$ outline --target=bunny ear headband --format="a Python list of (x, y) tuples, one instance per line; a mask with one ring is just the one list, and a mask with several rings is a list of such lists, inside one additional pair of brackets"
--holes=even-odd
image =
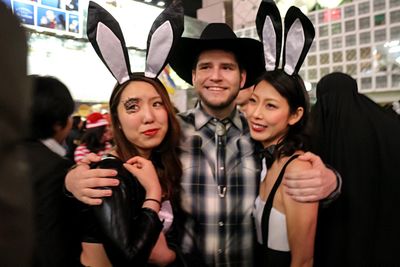
[[(286, 14), (284, 24), (285, 28), (284, 37), (284, 43), (282, 61), (282, 69), (289, 75), (297, 74), (306, 56), (313, 41), (315, 34), (314, 25), (297, 7), (291, 6)], [(256, 25), (258, 34), (263, 44), (266, 71), (272, 71), (278, 68), (281, 53), (282, 41), (282, 23), (280, 14), (278, 9), (273, 1), (262, 1), (259, 8), (256, 19)]]
[[(90, 1), (89, 4), (87, 24), (87, 36), (97, 54), (115, 78), (119, 84), (121, 84), (131, 79), (132, 75), (130, 68), (129, 56), (121, 29), (115, 18), (107, 11), (95, 2)], [(145, 69), (145, 76), (149, 78), (156, 78), (166, 65), (169, 54), (183, 31), (184, 18), (182, 0), (174, 0), (169, 7), (164, 10), (156, 19), (153, 24), (148, 36)]]

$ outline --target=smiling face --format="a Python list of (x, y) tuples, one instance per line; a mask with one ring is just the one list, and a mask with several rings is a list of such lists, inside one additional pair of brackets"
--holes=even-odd
[(157, 147), (163, 140), (168, 130), (168, 115), (162, 99), (153, 86), (149, 83), (142, 81), (132, 81), (126, 86), (121, 94), (120, 101), (117, 108), (119, 122), (122, 130), (127, 140), (133, 144), (137, 149), (140, 155), (148, 158), (153, 148)]
[(196, 66), (192, 73), (193, 81), (193, 85), (201, 100), (204, 108), (209, 114), (219, 118), (223, 118), (229, 115), (235, 106), (235, 99), (239, 92), (239, 89), (244, 85), (246, 76), (245, 71), (241, 71), (233, 53), (221, 50), (206, 50), (200, 54)]
[(269, 83), (264, 80), (257, 84), (247, 106), (247, 118), (250, 129), (251, 137), (257, 141), (260, 141), (263, 145), (265, 147), (275, 144), (288, 132), (290, 126), (299, 121), (303, 114), (303, 108), (299, 107), (293, 112), (291, 114), (288, 101)]

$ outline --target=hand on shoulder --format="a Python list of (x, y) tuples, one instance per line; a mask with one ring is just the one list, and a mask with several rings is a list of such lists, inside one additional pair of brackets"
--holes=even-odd
[(324, 164), (320, 157), (310, 152), (306, 152), (289, 165), (285, 173), (283, 182), (284, 190), (287, 194), (291, 195), (294, 200), (302, 202), (318, 201), (327, 197), (336, 187), (336, 175), (328, 168)]

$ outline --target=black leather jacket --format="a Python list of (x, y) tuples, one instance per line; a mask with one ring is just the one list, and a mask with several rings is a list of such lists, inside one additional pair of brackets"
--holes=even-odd
[(107, 255), (113, 266), (146, 266), (150, 253), (156, 242), (162, 229), (162, 224), (156, 212), (147, 208), (142, 208), (145, 195), (145, 191), (136, 178), (123, 167), (123, 162), (116, 157), (110, 156), (97, 163), (93, 164), (92, 168), (114, 169), (118, 171), (117, 177), (120, 181), (120, 185), (116, 187), (112, 187), (112, 197), (104, 198), (102, 205), (91, 207), (91, 214), (94, 218), (94, 224), (98, 225), (100, 233), (95, 234), (95, 239), (102, 239), (98, 242), (103, 244)]
[[(150, 209), (141, 208), (145, 197), (145, 190), (134, 176), (125, 169), (121, 160), (113, 156), (110, 156), (97, 163), (91, 165), (92, 168), (114, 169), (118, 171), (117, 177), (120, 181), (120, 186), (110, 188), (113, 192), (111, 197), (104, 198), (102, 205), (89, 207), (83, 212), (83, 216), (85, 227), (84, 241), (95, 243), (102, 243), (106, 251), (108, 257), (114, 267), (143, 266), (153, 266), (147, 263), (151, 251), (155, 244), (162, 229), (162, 222), (160, 221), (157, 213)], [(174, 220), (170, 230), (165, 235), (168, 247), (176, 252), (176, 260), (167, 267), (201, 267), (205, 266), (202, 255), (196, 250), (188, 254), (183, 254), (180, 248), (185, 231), (185, 221), (190, 220), (190, 216), (180, 208), (179, 201), (171, 201), (174, 215)]]

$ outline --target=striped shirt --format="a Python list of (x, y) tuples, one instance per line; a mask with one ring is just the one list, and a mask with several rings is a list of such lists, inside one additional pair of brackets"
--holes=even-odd
[[(92, 153), (86, 146), (85, 144), (82, 144), (77, 147), (76, 148), (74, 154), (74, 161), (77, 163), (82, 160), (85, 156), (91, 153)], [(107, 142), (105, 144), (105, 148), (102, 150), (101, 150), (96, 153), (98, 156), (102, 156), (107, 154), (111, 151), (112, 147), (111, 143)]]
[[(183, 138), (180, 146), (183, 171), (182, 183), (183, 189), (183, 206), (193, 217), (196, 225), (191, 228), (196, 246), (204, 256), (207, 266), (253, 266), (253, 249), (255, 234), (251, 212), (257, 195), (260, 173), (260, 166), (255, 146), (251, 139), (247, 123), (243, 115), (236, 110), (229, 117), (230, 122), (227, 131), (225, 167), (226, 167), (227, 189), (225, 197), (219, 197), (218, 192), (218, 186), (215, 176), (216, 153), (215, 134), (215, 124), (217, 120), (204, 112), (199, 104), (196, 108), (177, 115), (181, 123)], [(190, 238), (184, 238), (183, 251), (188, 252), (195, 246)]]

